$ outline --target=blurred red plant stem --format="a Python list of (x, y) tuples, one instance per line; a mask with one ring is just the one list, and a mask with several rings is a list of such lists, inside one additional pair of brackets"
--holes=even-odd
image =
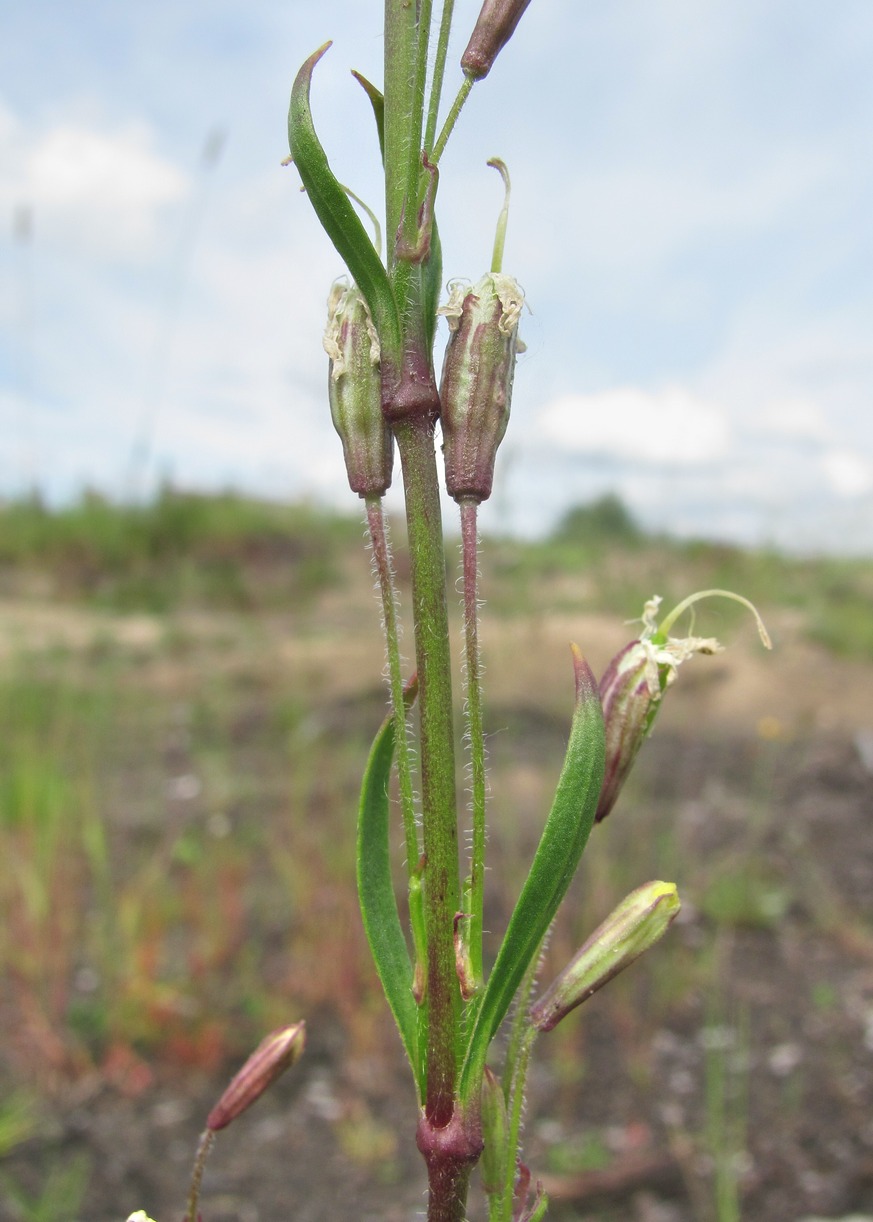
[(425, 915), (427, 935), (428, 1053), (425, 1107), (426, 1120), (435, 1128), (444, 1128), (452, 1120), (457, 1071), (455, 1037), (460, 1017), (460, 993), (455, 964), (453, 921), (460, 903), (452, 693), (443, 536), (434, 441), (434, 421), (428, 417), (418, 416), (395, 423), (394, 430), (401, 459), (405, 491), (414, 612), (416, 656), (419, 684), (419, 719), (423, 837), (425, 860)]
[(478, 639), (478, 501), (466, 497), (460, 503), (462, 546), (467, 717), (470, 740), (470, 758), (473, 820), (469, 902), (471, 925), (469, 940), (473, 981), (477, 987), (481, 987), (483, 977), (482, 958), (482, 938), (484, 885), (486, 777), (481, 690), (481, 663)]

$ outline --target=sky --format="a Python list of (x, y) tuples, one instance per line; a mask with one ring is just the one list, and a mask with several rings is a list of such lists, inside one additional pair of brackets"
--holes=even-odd
[[(488, 78), (475, 86), (443, 159), (438, 207), (446, 278), (476, 278), (488, 268), (503, 186), (487, 159), (503, 157), (514, 183), (504, 264), (528, 294), (510, 426), (499, 455), (494, 497), (481, 512), (484, 528), (541, 535), (573, 506), (614, 491), (650, 529), (808, 551), (873, 553), (873, 3), (857, 0), (534, 0)], [(354, 510), (326, 403), (325, 304), (331, 283), (343, 270), (285, 158), (288, 93), (299, 64), (330, 37), (335, 43), (316, 69), (311, 97), (316, 125), (338, 177), (378, 211), (381, 193), (378, 148), (370, 109), (350, 69), (381, 83), (382, 12), (376, 0), (157, 0), (136, 7), (109, 0), (43, 0), (5, 8), (0, 72), (0, 497), (38, 489), (55, 502), (92, 487), (118, 498), (145, 497), (163, 479), (193, 489), (236, 488), (273, 499), (309, 498)], [(446, 97), (461, 83), (458, 62), (480, 5), (457, 0)], [(400, 506), (399, 473), (389, 498)]]

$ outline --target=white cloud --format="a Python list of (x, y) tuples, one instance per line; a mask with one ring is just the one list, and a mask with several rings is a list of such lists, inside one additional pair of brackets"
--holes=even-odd
[(873, 463), (859, 454), (841, 450), (833, 450), (822, 456), (822, 466), (827, 483), (836, 495), (847, 500), (863, 496), (873, 491)]
[(184, 199), (189, 191), (189, 177), (155, 150), (154, 132), (147, 123), (138, 120), (116, 128), (71, 119), (38, 129), (24, 123), (0, 104), (0, 203), (8, 209), (27, 207), (34, 211), (38, 231), (49, 235), (53, 242), (113, 256), (142, 256), (155, 240), (160, 209)]
[(546, 438), (565, 449), (579, 453), (604, 454), (623, 460), (655, 465), (688, 466), (710, 463), (724, 458), (730, 444), (730, 431), (726, 417), (720, 409), (700, 399), (681, 387), (673, 386), (655, 394), (631, 386), (588, 395), (572, 394), (560, 396), (542, 409), (537, 420)]
[(820, 406), (811, 400), (788, 398), (769, 403), (757, 418), (749, 423), (752, 431), (784, 440), (819, 443), (827, 441), (832, 435), (832, 430)]

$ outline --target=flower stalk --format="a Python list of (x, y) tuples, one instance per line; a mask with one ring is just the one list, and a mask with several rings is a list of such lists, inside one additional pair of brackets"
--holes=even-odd
[[(492, 158), (506, 188), (489, 270), (477, 283), (457, 282), (441, 308), (442, 254), (436, 217), (440, 159), (474, 83), (486, 77), (521, 20), (530, 0), (485, 0), (461, 60), (462, 81), (439, 129), (454, 2), (443, 0), (437, 31), (432, 32), (433, 0), (384, 0), (384, 94), (359, 75), (377, 123), (384, 164), (386, 240), (385, 263), (349, 203), (355, 197), (335, 180), (314, 128), (308, 102), (312, 71), (326, 47), (306, 61), (295, 82), (289, 119), (290, 148), (312, 204), (353, 279), (326, 339), (331, 365), (331, 408), (343, 444), (350, 486), (363, 497), (382, 606), (392, 712), (377, 734), (364, 775), (358, 821), (358, 884), (362, 915), (374, 962), (412, 1067), (420, 1109), (416, 1140), (428, 1169), (428, 1222), (464, 1222), (470, 1174), (485, 1148), (484, 1181), (492, 1222), (539, 1222), (547, 1200), (519, 1156), (526, 1074), (536, 1039), (662, 935), (679, 905), (673, 885), (657, 883), (633, 893), (598, 930), (532, 1008), (540, 953), (596, 820), (609, 811), (680, 662), (695, 652), (712, 652), (718, 643), (668, 635), (692, 598), (657, 625), (657, 602), (647, 606), (643, 631), (597, 683), (580, 650), (572, 646), (575, 703), (564, 762), (537, 849), (488, 974), (483, 961), (487, 786), (479, 625), (480, 606), (478, 507), (492, 492), (497, 452), (508, 426), (524, 296), (517, 282), (502, 271), (510, 186), (506, 166)], [(439, 467), (434, 443), (441, 429), (445, 489), (459, 506), (464, 618), (463, 669), (472, 823), (469, 872), (461, 887), (455, 744), (455, 718)], [(416, 679), (404, 683), (397, 595), (383, 504), (395, 444), (399, 452), (408, 536)], [(389, 783), (393, 766), (397, 769), (406, 863), (408, 912), (402, 917), (392, 876)], [(509, 1013), (514, 1014), (501, 1075), (487, 1064), (495, 1038)], [(438, 387), (433, 352), (438, 314), (447, 318), (449, 333)], [(417, 693), (417, 753), (410, 746), (407, 712)]]

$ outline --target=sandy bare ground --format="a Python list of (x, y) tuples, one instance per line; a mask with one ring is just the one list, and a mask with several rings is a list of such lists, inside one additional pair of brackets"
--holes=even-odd
[[(340, 616), (328, 606), (316, 624), (292, 624), (276, 616), (260, 618), (254, 638), (251, 620), (230, 613), (184, 612), (167, 617), (144, 614), (117, 615), (71, 605), (12, 600), (0, 601), (0, 663), (9, 663), (24, 652), (82, 651), (110, 642), (123, 649), (157, 655), (153, 678), (160, 678), (160, 650), (169, 633), (183, 634), (203, 652), (216, 653), (227, 668), (251, 656), (252, 650), (265, 651), (289, 682), (311, 691), (314, 683), (326, 701), (348, 698), (379, 683), (381, 653), (373, 602), (368, 595), (342, 599)], [(873, 736), (873, 666), (836, 657), (804, 639), (801, 621), (787, 611), (767, 619), (775, 649), (769, 654), (761, 647), (751, 622), (736, 632), (723, 655), (693, 659), (682, 671), (658, 724), (678, 731), (697, 727), (707, 733), (721, 726), (733, 732), (759, 731), (768, 736), (792, 738), (817, 732), (866, 737)], [(496, 705), (525, 698), (533, 705), (560, 714), (566, 710), (572, 693), (568, 643), (577, 642), (599, 675), (611, 656), (633, 637), (633, 627), (603, 615), (500, 619), (485, 618), (482, 633), (488, 700)]]

